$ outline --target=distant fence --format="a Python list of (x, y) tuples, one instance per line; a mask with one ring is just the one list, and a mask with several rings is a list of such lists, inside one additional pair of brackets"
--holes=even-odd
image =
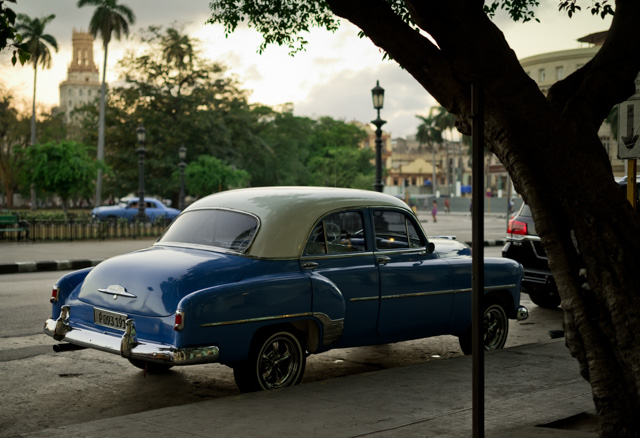
[[(130, 222), (124, 219), (100, 221), (89, 218), (77, 218), (71, 217), (67, 219), (33, 219), (25, 221), (29, 226), (28, 237), (29, 241), (63, 241), (86, 240), (101, 240), (125, 238), (130, 239), (140, 238), (159, 237), (164, 231), (171, 221), (157, 219), (154, 223), (139, 221)], [(5, 232), (0, 234), (0, 241), (18, 241), (18, 233)]]

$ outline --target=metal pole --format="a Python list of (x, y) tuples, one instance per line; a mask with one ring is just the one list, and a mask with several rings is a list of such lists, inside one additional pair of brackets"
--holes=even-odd
[(144, 145), (141, 141), (138, 151), (137, 149), (139, 161), (139, 187), (138, 214), (138, 218), (141, 222), (145, 220), (145, 212), (144, 189), (144, 167), (145, 151)]
[(180, 167), (180, 183), (179, 204), (179, 209), (182, 210), (185, 208), (185, 195), (184, 174), (186, 163), (182, 160), (179, 165)]
[(472, 159), (472, 203), (473, 207), (472, 214), (472, 356), (473, 368), (472, 372), (473, 398), (472, 407), (473, 411), (472, 416), (473, 438), (484, 438), (484, 343), (483, 336), (484, 328), (483, 319), (484, 307), (483, 303), (484, 287), (484, 132), (483, 90), (481, 84), (472, 84), (472, 142), (473, 146)]
[(379, 192), (383, 192), (382, 171), (382, 132), (381, 127), (387, 122), (380, 118), (380, 111), (378, 108), (377, 115), (377, 119), (371, 122), (376, 126), (375, 136), (376, 134), (375, 145), (376, 150), (375, 153), (375, 181), (373, 186), (375, 191)]

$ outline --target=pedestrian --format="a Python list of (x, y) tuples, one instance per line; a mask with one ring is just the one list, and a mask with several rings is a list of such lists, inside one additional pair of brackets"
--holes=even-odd
[(437, 201), (435, 200), (434, 199), (433, 204), (432, 211), (431, 211), (434, 223), (437, 222), (437, 216), (438, 210)]
[(450, 202), (449, 198), (445, 198), (444, 203), (444, 210), (446, 214), (450, 213)]

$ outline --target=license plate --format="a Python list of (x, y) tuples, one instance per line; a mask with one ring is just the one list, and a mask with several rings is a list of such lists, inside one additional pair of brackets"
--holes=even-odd
[(125, 323), (128, 318), (126, 314), (117, 313), (97, 308), (94, 308), (94, 323), (98, 325), (112, 328), (124, 331), (125, 329)]

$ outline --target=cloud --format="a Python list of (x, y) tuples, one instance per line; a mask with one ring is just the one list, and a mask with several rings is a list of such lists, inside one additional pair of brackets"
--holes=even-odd
[(426, 114), (430, 106), (437, 104), (433, 98), (404, 70), (392, 62), (384, 61), (370, 68), (356, 71), (344, 70), (330, 78), (325, 82), (313, 86), (305, 98), (294, 102), (294, 111), (296, 115), (312, 117), (329, 116), (347, 121), (356, 120), (363, 122), (371, 121), (377, 117), (371, 98), (371, 90), (379, 79), (381, 87), (385, 89), (385, 100), (384, 107), (381, 111), (381, 118), (388, 123), (382, 128), (394, 137), (401, 137), (414, 134), (419, 123), (415, 117), (416, 114)]

